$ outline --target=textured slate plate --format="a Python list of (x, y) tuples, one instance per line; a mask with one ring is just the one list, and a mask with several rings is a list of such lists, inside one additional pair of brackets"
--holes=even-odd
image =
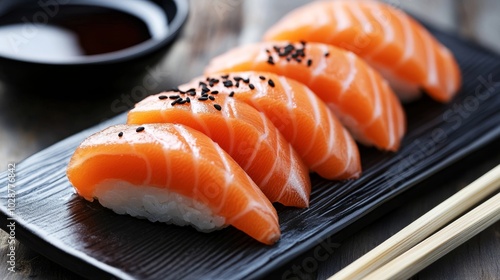
[[(454, 37), (431, 29), (434, 34), (456, 54), (464, 75), (464, 85), (461, 92), (451, 103), (443, 105), (425, 98), (406, 107), (409, 123), (408, 132), (400, 152), (393, 154), (380, 152), (373, 149), (362, 149), (364, 173), (359, 180), (341, 183), (322, 180), (313, 176), (313, 190), (310, 208), (305, 210), (278, 208), (283, 238), (274, 246), (263, 246), (232, 228), (209, 234), (198, 233), (190, 228), (156, 224), (126, 216), (117, 215), (95, 203), (87, 202), (76, 196), (65, 175), (65, 168), (75, 148), (87, 136), (112, 124), (125, 122), (125, 115), (120, 116), (64, 140), (18, 164), (16, 168), (16, 237), (22, 242), (65, 267), (89, 278), (117, 277), (127, 279), (166, 279), (170, 278), (233, 279), (261, 276), (309, 249), (328, 236), (339, 233), (346, 227), (363, 221), (365, 215), (391, 203), (395, 197), (427, 178), (500, 137), (500, 83), (494, 81), (500, 78), (500, 58)], [(2, 201), (7, 201), (7, 172), (0, 175)], [(8, 212), (5, 202), (0, 207), (1, 226), (6, 230)]]

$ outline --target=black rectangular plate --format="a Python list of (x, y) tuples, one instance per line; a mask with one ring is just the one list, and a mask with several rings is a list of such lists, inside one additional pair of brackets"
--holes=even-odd
[[(390, 203), (398, 195), (412, 188), (425, 179), (499, 138), (500, 134), (500, 82), (500, 57), (451, 35), (429, 28), (438, 39), (451, 49), (457, 58), (463, 73), (463, 86), (459, 95), (448, 104), (440, 104), (425, 97), (418, 101), (405, 106), (408, 118), (408, 132), (398, 153), (386, 153), (367, 148), (361, 149), (364, 172), (359, 180), (344, 182), (327, 181), (314, 176), (310, 207), (304, 210), (278, 207), (282, 233), (282, 239), (274, 246), (261, 245), (244, 234), (232, 228), (209, 234), (200, 233), (188, 227), (171, 226), (119, 215), (100, 206), (97, 202), (89, 203), (76, 195), (65, 174), (67, 164), (76, 147), (89, 135), (110, 125), (125, 122), (124, 114), (66, 139), (28, 158), (16, 166), (16, 205), (14, 218), (16, 222), (16, 237), (22, 242), (65, 267), (89, 278), (116, 277), (126, 279), (228, 279), (251, 278), (264, 275), (314, 246), (327, 237), (341, 232), (346, 227), (363, 221), (363, 217)], [(2, 201), (7, 202), (7, 171), (0, 175)], [(1, 227), (5, 230), (10, 213), (3, 202), (0, 208)]]

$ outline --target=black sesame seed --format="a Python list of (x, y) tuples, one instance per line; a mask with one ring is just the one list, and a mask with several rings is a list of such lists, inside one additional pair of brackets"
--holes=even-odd
[(211, 94), (218, 94), (220, 92), (218, 91), (212, 91)]
[(161, 95), (157, 97), (161, 100), (163, 100), (168, 98), (168, 97), (164, 95)]
[(208, 96), (202, 96), (204, 97), (199, 97), (198, 100), (200, 101), (204, 101), (208, 100)]
[(168, 97), (170, 98), (168, 99), (178, 99), (181, 97), (178, 95), (173, 95)]
[(255, 86), (253, 84), (249, 84), (249, 88), (253, 90), (255, 89)]
[(233, 86), (233, 82), (231, 80), (227, 80), (223, 82), (223, 84), (225, 87), (229, 87)]
[(290, 52), (294, 50), (295, 48), (292, 44), (288, 44), (288, 45), (284, 47), (284, 51), (289, 53)]
[(224, 79), (228, 79), (229, 77), (229, 75), (222, 75), (221, 78)]
[(170, 91), (175, 92), (179, 92), (180, 91), (179, 88), (176, 87), (169, 90)]
[(177, 104), (182, 102), (183, 100), (183, 99), (179, 97), (180, 98), (178, 98), (173, 102), (170, 104), (173, 106)]
[(209, 88), (205, 87), (203, 87), (202, 90), (203, 93), (210, 92), (211, 90)]
[(145, 130), (145, 128), (141, 126), (137, 128), (136, 131), (137, 132), (141, 132)]
[(199, 84), (199, 86), (206, 87), (207, 87), (207, 84), (204, 82), (200, 81)]
[(239, 81), (244, 79), (238, 76), (237, 76), (233, 78), (234, 80), (238, 82)]
[(211, 78), (209, 81), (209, 86), (212, 87), (219, 82), (219, 81), (220, 80)]
[(270, 51), (269, 49), (265, 49), (266, 53), (268, 53), (269, 55)]
[(219, 104), (214, 104), (214, 108), (220, 111), (221, 111), (222, 108), (221, 107)]
[(258, 77), (262, 80), (263, 80), (267, 79), (263, 76), (260, 76)]
[(313, 60), (309, 59), (307, 61), (307, 65), (309, 68), (312, 64), (312, 61)]
[(123, 132), (119, 132), (118, 135), (120, 137), (124, 136), (123, 135)]
[(213, 101), (215, 100), (215, 97), (213, 96), (209, 96), (208, 98)]
[[(283, 57), (284, 58), (289, 62), (293, 60), (294, 60), (299, 63), (306, 59), (306, 42), (304, 41), (300, 41), (301, 45), (302, 46), (298, 46), (298, 44), (293, 44), (287, 43), (286, 45), (278, 46), (279, 45), (273, 46), (274, 51), (276, 52), (279, 57)], [(269, 51), (268, 54), (268, 58), (267, 63), (273, 65), (275, 64), (273, 57)], [(312, 62), (313, 61), (309, 62), (308, 61), (308, 66), (311, 66)]]
[(328, 52), (324, 54), (325, 57), (329, 57), (330, 53)]
[(283, 49), (283, 52), (279, 51), (281, 52), (278, 52), (278, 56), (283, 57), (285, 57), (289, 55), (290, 51), (287, 51), (286, 48), (284, 51)]
[(194, 96), (196, 95), (196, 92), (194, 91), (190, 92), (189, 91), (189, 95)]
[(274, 87), (275, 87), (275, 84), (273, 80), (271, 79), (269, 79), (268, 82), (269, 86)]
[(188, 97), (186, 97), (185, 101), (188, 103), (190, 103), (191, 99)]
[(231, 93), (230, 91), (229, 97), (233, 97), (235, 93), (233, 90)]
[(192, 92), (197, 90), (194, 88), (191, 88), (185, 92)]
[(242, 81), (247, 84), (250, 83), (250, 79), (248, 77), (247, 79), (243, 79)]

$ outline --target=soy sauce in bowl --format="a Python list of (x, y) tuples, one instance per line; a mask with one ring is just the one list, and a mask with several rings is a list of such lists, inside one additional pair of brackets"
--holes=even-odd
[(7, 1), (0, 4), (0, 77), (8, 83), (17, 84), (31, 80), (43, 84), (48, 79), (57, 79), (59, 85), (77, 82), (84, 85), (115, 81), (118, 77), (124, 78), (130, 70), (144, 70), (145, 65), (153, 63), (160, 53), (166, 50), (183, 25), (187, 17), (187, 2), (182, 0), (159, 0), (155, 1), (135, 0), (89, 0), (45, 1), (23, 0), (21, 1)]

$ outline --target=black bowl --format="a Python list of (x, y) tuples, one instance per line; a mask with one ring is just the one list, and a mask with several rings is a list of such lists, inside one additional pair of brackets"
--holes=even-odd
[[(131, 89), (134, 83), (157, 66), (186, 22), (189, 7), (186, 0), (152, 0), (147, 2), (154, 4), (155, 9), (160, 10), (166, 17), (167, 30), (154, 38), (145, 40), (130, 47), (115, 51), (98, 54), (86, 55), (61, 59), (41, 59), (36, 57), (28, 58), (13, 54), (5, 53), (0, 53), (0, 81), (15, 92), (31, 93), (47, 96), (61, 96), (72, 97), (76, 93), (84, 93), (89, 95), (104, 94), (110, 90), (122, 90)], [(28, 31), (29, 24), (50, 24), (51, 20), (61, 16), (84, 16), (88, 8), (94, 9), (105, 1), (111, 5), (120, 5), (146, 0), (110, 0), (106, 1), (92, 0), (49, 0), (45, 1), (31, 0), (11, 0), (0, 2), (0, 26), (15, 23), (24, 24), (22, 31)], [(134, 9), (135, 16), (148, 17), (147, 10), (140, 16), (141, 10), (129, 7), (126, 9)], [(63, 15), (57, 13), (63, 9), (70, 12)], [(92, 38), (94, 33), (88, 32), (87, 37)], [(130, 36), (129, 32), (124, 32), (122, 36)], [(10, 41), (20, 38), (12, 37)]]

